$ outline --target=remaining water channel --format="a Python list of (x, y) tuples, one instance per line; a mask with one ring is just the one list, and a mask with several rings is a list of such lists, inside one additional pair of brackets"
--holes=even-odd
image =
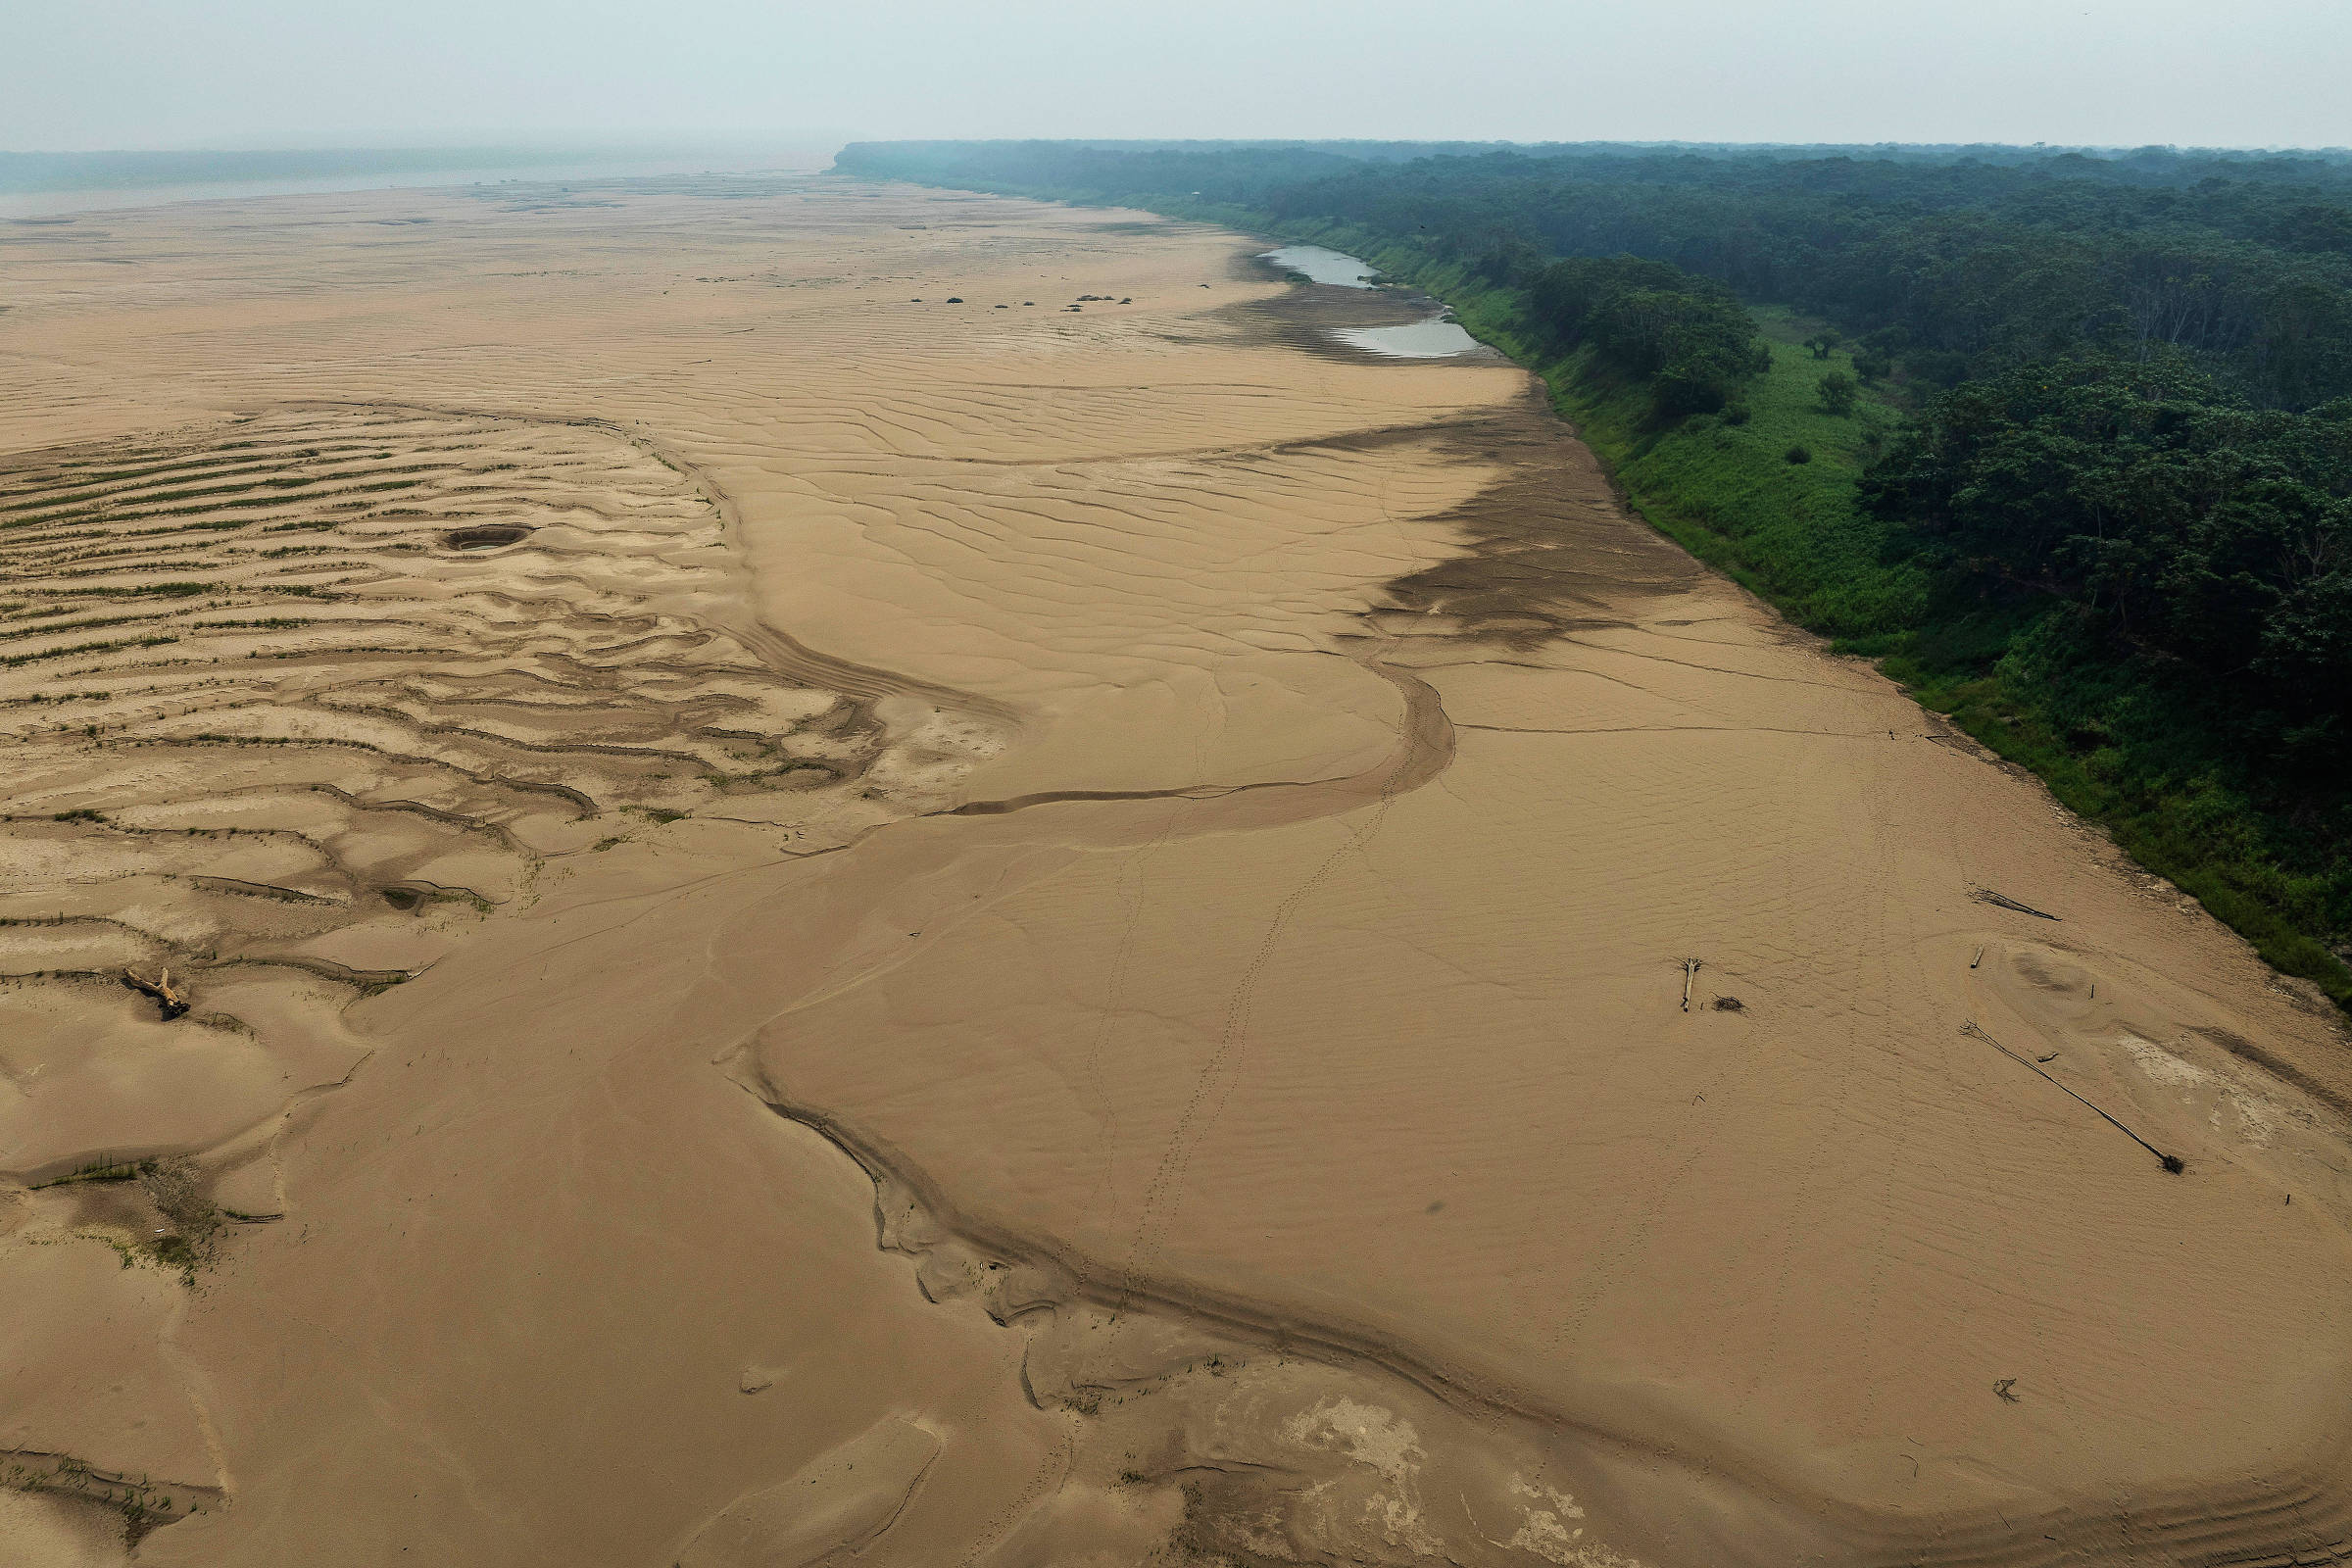
[[(1394, 326), (1329, 329), (1332, 339), (1382, 356), (1417, 359), (1448, 358), (1479, 348), (1477, 341), (1443, 312), (1419, 322)], [(1261, 254), (1260, 259), (1304, 276), (1314, 283), (1349, 288), (1370, 289), (1377, 270), (1357, 258), (1320, 246), (1291, 245)]]
[(1419, 359), (1451, 357), (1477, 349), (1480, 345), (1466, 330), (1443, 314), (1415, 323), (1382, 327), (1331, 329), (1330, 334), (1335, 340), (1377, 354), (1394, 357)]
[(1357, 258), (1322, 247), (1307, 245), (1291, 245), (1261, 254), (1260, 258), (1276, 266), (1304, 275), (1312, 282), (1342, 287), (1370, 289), (1377, 270)]

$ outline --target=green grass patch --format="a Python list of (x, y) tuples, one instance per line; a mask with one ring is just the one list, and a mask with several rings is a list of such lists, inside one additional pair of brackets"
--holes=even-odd
[[(1604, 462), (1641, 514), (1695, 556), (1773, 603), (1794, 621), (1831, 637), (1868, 637), (1913, 628), (1926, 613), (1929, 574), (1905, 556), (1895, 527), (1861, 514), (1854, 503), (1856, 481), (1901, 416), (1867, 390), (1850, 416), (1827, 413), (1816, 392), (1823, 375), (1851, 366), (1842, 354), (1822, 362), (1795, 345), (1773, 341), (1771, 366), (1725, 414), (1693, 416), (1661, 429), (1654, 421), (1646, 389), (1614, 383), (1583, 355), (1546, 368), (1554, 405)], [(1796, 447), (1810, 455), (1801, 465), (1788, 460)]]
[(1849, 414), (1825, 408), (1820, 382), (1835, 371), (1860, 380), (1845, 349), (1819, 358), (1802, 343), (1819, 325), (1778, 306), (1752, 308), (1772, 360), (1724, 413), (1660, 423), (1648, 388), (1613, 377), (1587, 353), (1549, 358), (1525, 334), (1520, 297), (1399, 246), (1330, 225), (1301, 225), (1283, 234), (1349, 252), (1448, 303), (1466, 329), (1544, 376), (1553, 405), (1612, 472), (1633, 510), (1682, 547), (1846, 654), (1872, 659), (1926, 708), (1945, 715), (1998, 756), (2036, 774), (2067, 808), (2099, 825), (2138, 863), (2178, 886), (2251, 943), (2273, 967), (2307, 980), (2351, 1010), (2352, 796), (2314, 806), (2309, 791), (2279, 792), (2250, 773), (2195, 692), (2179, 690), (2085, 631), (2073, 611), (2055, 601), (1992, 600), (1954, 591), (1906, 528), (1866, 514), (1857, 504), (1857, 481), (1906, 416), (1901, 394), (1883, 383), (1861, 385)]

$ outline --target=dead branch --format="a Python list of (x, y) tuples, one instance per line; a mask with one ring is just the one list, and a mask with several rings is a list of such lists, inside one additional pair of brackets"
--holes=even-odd
[(124, 984), (154, 999), (158, 1004), (163, 1019), (169, 1021), (188, 1012), (190, 1004), (187, 995), (171, 983), (168, 968), (161, 969), (156, 980), (149, 981), (127, 967), (123, 971)]
[(1972, 898), (1978, 902), (2005, 908), (2054, 922), (2058, 921), (2059, 917), (2014, 900), (1988, 888), (1979, 887), (1972, 891)]
[(2181, 1158), (2159, 1150), (2114, 1116), (2050, 1075), (2037, 1063), (2009, 1050), (1970, 1020), (1961, 1025), (1961, 1032), (1981, 1040), (2075, 1099), (2159, 1159), (2162, 1168), (2173, 1174), (2182, 1174), (2186, 1166)]

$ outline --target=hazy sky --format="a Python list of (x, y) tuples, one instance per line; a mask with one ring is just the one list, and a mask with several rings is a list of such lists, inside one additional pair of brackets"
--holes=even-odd
[(2352, 0), (1096, 0), (1083, 4), (1021, 0), (11, 0), (0, 55), (0, 149), (270, 146), (593, 136), (1163, 136), (2064, 142), (2100, 144), (2352, 145)]

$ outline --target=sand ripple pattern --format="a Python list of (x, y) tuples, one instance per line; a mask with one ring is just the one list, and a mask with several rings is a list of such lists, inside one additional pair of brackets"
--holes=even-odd
[[(2337, 1564), (2352, 1534), (2352, 1159), (2343, 1040), (2227, 935), (1864, 667), (1797, 636), (1632, 518), (1525, 376), (1501, 363), (1382, 363), (1330, 337), (1412, 303), (1285, 284), (1239, 235), (1121, 215), (830, 180), (708, 180), (616, 190), (383, 193), (1, 227), (0, 418), (22, 452), (0, 473), (0, 719), (12, 747), (1, 861), (0, 1468), (112, 1505), (155, 1564), (942, 1563), (1777, 1565)], [(195, 1008), (172, 1023), (110, 974), (170, 964)], [(211, 1216), (231, 1240), (184, 1284), (163, 1254)]]
[[(40, 1299), (25, 1325), (72, 1324), (94, 1310), (159, 1326), (173, 1309), (147, 1275), (218, 1251), (223, 1224), (266, 1224), (285, 1208), (275, 1150), (305, 1097), (344, 1081), (368, 1050), (340, 1017), (353, 999), (401, 984), (500, 909), (527, 907), (569, 862), (617, 845), (699, 829), (764, 834), (772, 852), (824, 849), (879, 822), (938, 806), (977, 733), (929, 716), (895, 733), (874, 714), (891, 694), (852, 666), (826, 666), (758, 623), (712, 489), (681, 465), (590, 420), (564, 423), (382, 406), (297, 406), (154, 437), (19, 455), (0, 466), (0, 1270), (16, 1299)], [(0, 1448), (20, 1485), (90, 1498), (153, 1526), (221, 1495), (193, 1432), (149, 1467), (107, 1432), (62, 1416), (95, 1408), (86, 1389), (16, 1388)], [(199, 1153), (205, 1190), (180, 1207), (129, 1177)], [(126, 982), (169, 985), (190, 1014), (174, 1019)], [(77, 1355), (19, 1343), (12, 1361), (76, 1365)], [(117, 1359), (153, 1361), (153, 1327)], [(161, 1367), (157, 1406), (186, 1412)], [(841, 667), (856, 696), (810, 681)]]

